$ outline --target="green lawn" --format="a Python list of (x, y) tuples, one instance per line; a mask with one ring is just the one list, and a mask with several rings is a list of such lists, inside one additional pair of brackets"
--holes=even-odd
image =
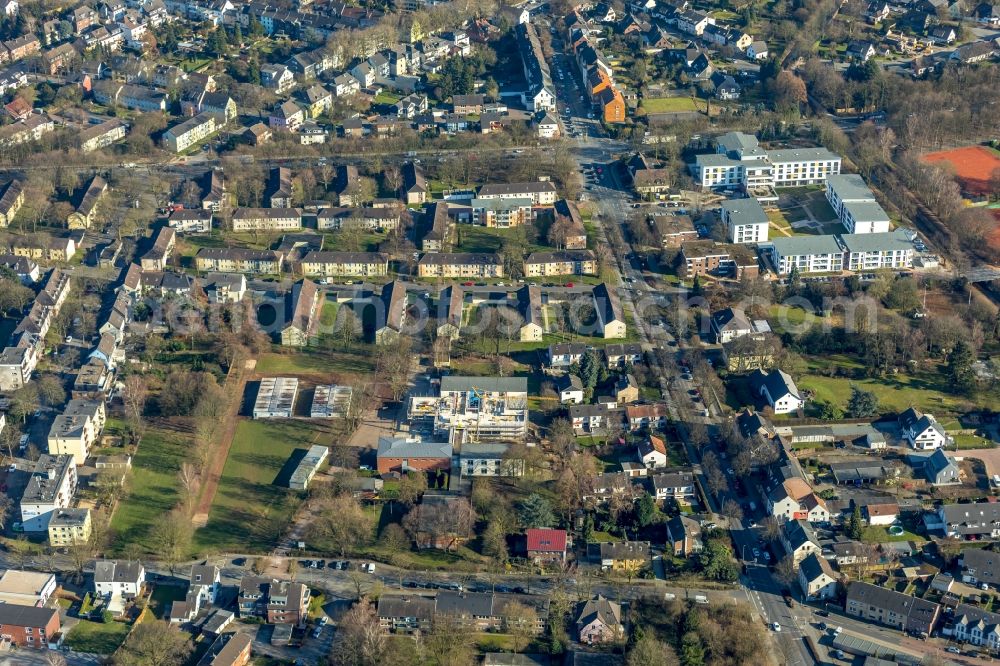
[(991, 440), (972, 434), (959, 433), (952, 435), (957, 449), (977, 449), (993, 447), (995, 445)]
[(133, 459), (133, 473), (129, 495), (125, 500), (119, 503), (112, 520), (111, 526), (116, 535), (115, 546), (119, 553), (127, 543), (136, 543), (146, 548), (151, 548), (148, 538), (150, 530), (157, 520), (171, 511), (179, 501), (176, 476), (182, 462), (188, 458), (193, 441), (188, 435), (157, 428), (148, 430), (143, 438)]
[[(901, 373), (887, 378), (870, 378), (855, 380), (846, 378), (822, 376), (811, 372), (795, 379), (800, 389), (812, 391), (814, 395), (813, 402), (828, 402), (845, 409), (852, 385), (877, 393), (883, 412), (899, 412), (915, 405), (927, 412), (932, 413), (940, 420), (968, 411), (970, 406), (997, 409), (1000, 405), (995, 396), (984, 392), (968, 399), (955, 395), (946, 376), (940, 370), (936, 371), (924, 370), (912, 375)], [(847, 364), (846, 358), (835, 361), (838, 366)]]
[(208, 525), (196, 532), (195, 543), (199, 551), (212, 550), (218, 552), (250, 552), (269, 551), (288, 524), (301, 500), (299, 496), (284, 485), (294, 466), (288, 462), (295, 449), (307, 449), (315, 443), (329, 443), (325, 428), (304, 421), (240, 419), (237, 429), (209, 515)]
[[(518, 238), (524, 231), (516, 228), (488, 228), (480, 226), (462, 224), (457, 226), (456, 231), (458, 242), (455, 248), (455, 252), (491, 253), (499, 251), (505, 240)], [(529, 244), (526, 249), (530, 251), (544, 251), (550, 248), (537, 244), (533, 245)]]
[(183, 601), (186, 596), (186, 588), (180, 586), (166, 585), (157, 585), (151, 594), (149, 607), (157, 619), (164, 619), (167, 615), (173, 602), (178, 601)]
[(64, 644), (76, 651), (101, 654), (112, 654), (124, 642), (129, 630), (129, 625), (121, 622), (99, 623), (81, 619), (69, 632), (64, 639)]
[(340, 372), (365, 373), (371, 372), (374, 368), (373, 356), (367, 347), (360, 346), (354, 352), (328, 351), (312, 347), (303, 349), (297, 348), (286, 353), (272, 353), (264, 354), (257, 360), (256, 371), (262, 374), (306, 374)]
[(655, 98), (643, 99), (640, 106), (648, 113), (694, 112), (700, 110), (695, 100), (689, 97), (668, 97), (666, 98)]
[(373, 100), (375, 104), (386, 104), (390, 105), (395, 104), (401, 99), (401, 96), (388, 91), (382, 90), (377, 94)]
[(904, 529), (903, 534), (896, 536), (889, 535), (887, 527), (881, 526), (870, 526), (865, 528), (862, 537), (862, 541), (870, 543), (896, 542), (907, 541), (915, 541), (919, 543), (926, 541), (926, 538), (920, 535)]

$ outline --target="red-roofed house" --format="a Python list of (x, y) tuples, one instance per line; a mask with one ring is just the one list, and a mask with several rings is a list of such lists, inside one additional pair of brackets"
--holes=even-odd
[(663, 440), (654, 436), (649, 436), (647, 440), (640, 442), (637, 447), (638, 454), (643, 464), (650, 468), (655, 468), (666, 467), (668, 463), (667, 453), (665, 444)]
[(545, 529), (533, 528), (526, 531), (527, 551), (527, 557), (535, 563), (556, 562), (561, 563), (565, 561), (567, 545), (567, 531), (558, 529)]

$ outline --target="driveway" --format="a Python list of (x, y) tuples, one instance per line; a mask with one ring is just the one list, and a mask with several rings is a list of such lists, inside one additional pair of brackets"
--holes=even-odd
[(1000, 448), (988, 448), (984, 449), (970, 449), (955, 451), (945, 451), (946, 455), (952, 458), (960, 459), (965, 458), (975, 458), (981, 460), (985, 466), (987, 476), (991, 477), (995, 474), (1000, 473)]

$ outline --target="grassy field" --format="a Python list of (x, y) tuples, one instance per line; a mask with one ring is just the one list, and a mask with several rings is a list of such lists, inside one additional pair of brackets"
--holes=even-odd
[[(490, 253), (499, 251), (505, 240), (515, 238), (523, 232), (515, 228), (504, 229), (492, 228), (464, 224), (457, 227), (458, 243), (455, 248), (455, 252)], [(537, 244), (528, 244), (527, 251), (544, 251), (550, 248)]]
[(256, 371), (262, 374), (309, 374), (338, 372), (367, 373), (373, 370), (374, 364), (372, 355), (366, 347), (360, 347), (354, 352), (331, 351), (315, 348), (295, 349), (293, 353), (272, 353), (264, 354), (257, 360)]
[(121, 622), (99, 623), (81, 619), (69, 632), (65, 637), (64, 644), (68, 647), (81, 652), (94, 653), (107, 655), (113, 653), (124, 641), (128, 633), (130, 626)]
[(195, 543), (199, 551), (207, 550), (237, 552), (270, 551), (282, 530), (286, 529), (300, 501), (299, 497), (284, 485), (294, 466), (288, 462), (295, 449), (306, 449), (315, 443), (326, 442), (325, 430), (315, 424), (302, 421), (264, 420), (258, 421), (243, 419), (239, 423), (209, 516), (208, 524), (195, 534)]
[(652, 98), (643, 100), (641, 106), (646, 112), (651, 114), (656, 113), (690, 112), (700, 111), (695, 100), (689, 97), (669, 97), (665, 98)]
[(117, 536), (115, 544), (119, 550), (129, 543), (137, 543), (149, 549), (149, 531), (156, 521), (174, 508), (179, 500), (176, 476), (182, 462), (187, 459), (192, 443), (191, 438), (185, 434), (154, 427), (149, 429), (143, 438), (133, 459), (133, 473), (130, 492), (126, 500), (119, 503), (112, 520), (111, 526)]
[[(883, 412), (899, 412), (915, 405), (928, 412), (933, 413), (940, 422), (969, 410), (970, 406), (997, 409), (1000, 403), (995, 397), (984, 392), (970, 399), (955, 395), (942, 367), (935, 370), (923, 370), (912, 375), (903, 374), (882, 378), (851, 379), (840, 377), (828, 377), (817, 374), (815, 360), (810, 372), (795, 379), (800, 389), (812, 391), (814, 395), (814, 402), (828, 402), (845, 409), (853, 385), (877, 393)], [(835, 359), (824, 359), (824, 363), (835, 363), (839, 367), (859, 367), (858, 362), (837, 356)]]

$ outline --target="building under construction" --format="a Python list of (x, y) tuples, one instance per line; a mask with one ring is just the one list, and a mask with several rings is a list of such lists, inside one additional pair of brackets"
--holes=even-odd
[(522, 377), (479, 377), (447, 376), (442, 378), (439, 397), (413, 397), (410, 402), (408, 417), (415, 422), (432, 423), (434, 435), (447, 435), (448, 441), (454, 445), (460, 445), (464, 442), (523, 440), (527, 433), (528, 418), (527, 397), (527, 379)]

